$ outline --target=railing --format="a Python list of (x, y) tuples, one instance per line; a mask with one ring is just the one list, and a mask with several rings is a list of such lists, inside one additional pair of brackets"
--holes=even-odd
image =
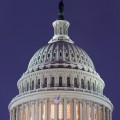
[(96, 95), (100, 96), (108, 100), (110, 99), (108, 98), (102, 94), (100, 93), (95, 92), (90, 90), (78, 88), (72, 87), (73, 88), (69, 87), (52, 87), (46, 88), (48, 87), (44, 88), (41, 88), (33, 90), (30, 90), (26, 92), (20, 94), (13, 98), (13, 100), (14, 100), (24, 95), (26, 95), (32, 93), (43, 91), (49, 91), (58, 90), (71, 91), (77, 91), (84, 92)]

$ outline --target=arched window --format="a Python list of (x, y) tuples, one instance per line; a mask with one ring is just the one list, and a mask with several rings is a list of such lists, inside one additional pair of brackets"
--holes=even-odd
[(59, 77), (59, 87), (62, 87), (62, 77)]
[(38, 90), (40, 87), (40, 79), (38, 79)]
[(90, 81), (88, 81), (88, 90), (90, 90)]
[(29, 89), (29, 83), (27, 83), (27, 92)]
[(58, 108), (58, 116), (59, 120), (62, 120), (63, 118), (63, 105), (60, 101)]
[(71, 87), (70, 81), (70, 77), (67, 77), (67, 87)]
[(50, 86), (53, 87), (54, 87), (54, 77), (51, 78), (51, 82)]
[(68, 53), (66, 51), (66, 57), (68, 57)]
[(34, 81), (32, 81), (32, 86), (31, 90), (34, 90)]
[(62, 57), (62, 52), (59, 53), (60, 57)]
[(56, 55), (55, 51), (53, 54), (53, 57), (57, 56)]
[(99, 84), (97, 87), (97, 92), (99, 92)]
[(47, 78), (44, 78), (43, 88), (46, 87), (47, 87)]
[(62, 27), (60, 27), (60, 34), (62, 34)]
[(24, 93), (24, 84), (22, 84), (22, 93)]
[(77, 78), (74, 78), (74, 87), (78, 87)]
[(93, 91), (95, 91), (95, 84), (93, 82)]
[(81, 79), (81, 88), (85, 89), (83, 88), (85, 88), (84, 81), (85, 80)]

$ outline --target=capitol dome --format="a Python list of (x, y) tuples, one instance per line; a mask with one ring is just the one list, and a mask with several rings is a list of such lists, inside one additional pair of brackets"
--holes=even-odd
[(104, 95), (103, 91), (105, 87), (105, 84), (103, 80), (100, 76), (96, 71), (93, 63), (91, 59), (84, 50), (74, 44), (74, 41), (71, 40), (68, 34), (68, 30), (70, 23), (64, 19), (64, 13), (63, 15), (64, 5), (62, 1), (59, 4), (59, 8), (60, 12), (57, 20), (53, 22), (54, 31), (54, 35), (47, 45), (41, 48), (34, 54), (29, 63), (28, 67), (26, 71), (17, 82), (17, 85), (19, 93), (17, 96), (13, 98), (8, 107), (10, 114), (10, 120), (112, 120), (112, 116), (113, 106), (110, 100)]
[(95, 71), (95, 69), (92, 61), (85, 51), (80, 48), (72, 43), (67, 42), (62, 40), (59, 40), (49, 44), (41, 48), (34, 54), (29, 63), (28, 68), (28, 72), (32, 72), (43, 69), (56, 68), (66, 68), (79, 69), (93, 73), (97, 73)]

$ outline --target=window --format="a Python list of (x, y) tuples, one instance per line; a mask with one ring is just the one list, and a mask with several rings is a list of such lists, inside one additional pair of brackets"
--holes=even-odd
[(54, 87), (54, 77), (52, 77), (50, 86), (53, 87)]
[(74, 87), (78, 87), (77, 78), (74, 78)]
[(70, 87), (71, 86), (70, 81), (70, 77), (67, 77), (67, 87)]
[(24, 85), (22, 83), (22, 93), (24, 93)]
[(71, 118), (71, 107), (70, 103), (67, 103), (67, 120), (70, 120)]
[(38, 79), (38, 88), (40, 88), (40, 79)]
[(29, 89), (29, 83), (27, 83), (27, 92)]
[(62, 28), (60, 26), (60, 34), (62, 34)]
[(60, 57), (62, 57), (62, 53), (60, 51)]
[(53, 55), (55, 58), (56, 54), (55, 51)]
[(32, 81), (32, 86), (31, 90), (35, 89), (34, 88), (34, 81)]
[(60, 101), (58, 108), (58, 116), (59, 120), (62, 120), (63, 118), (63, 105)]
[(59, 77), (59, 87), (62, 87), (62, 77)]
[(74, 54), (72, 52), (71, 56), (74, 57)]
[(50, 52), (48, 55), (48, 59), (50, 56)]
[(90, 90), (90, 81), (88, 81), (88, 90)]
[(95, 84), (93, 82), (93, 91), (95, 91)]
[(55, 111), (55, 107), (54, 104), (51, 104), (50, 112), (50, 116), (51, 120), (53, 120), (55, 115), (54, 116)]
[(85, 80), (81, 79), (81, 88), (85, 89), (83, 88), (85, 88), (84, 81)]
[(66, 53), (66, 57), (68, 57), (68, 53)]
[(47, 78), (44, 78), (44, 81), (43, 88), (46, 87), (47, 87)]

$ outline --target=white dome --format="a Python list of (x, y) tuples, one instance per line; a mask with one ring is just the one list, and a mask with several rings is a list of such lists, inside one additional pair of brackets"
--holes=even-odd
[(80, 48), (74, 44), (63, 41), (58, 41), (49, 44), (41, 48), (34, 54), (29, 63), (28, 68), (28, 72), (31, 72), (43, 69), (54, 68), (66, 68), (79, 69), (90, 72), (93, 72), (95, 69), (92, 61), (85, 51)]

